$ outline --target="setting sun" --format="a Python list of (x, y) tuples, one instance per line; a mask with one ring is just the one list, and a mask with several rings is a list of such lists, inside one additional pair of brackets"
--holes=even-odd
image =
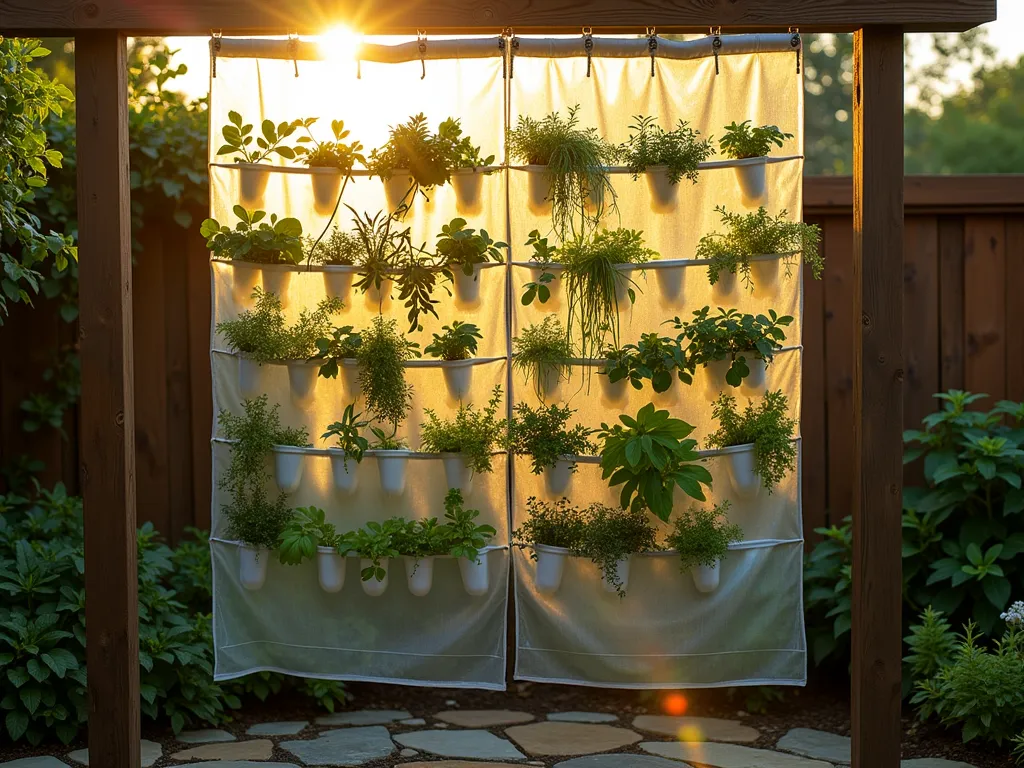
[(360, 36), (350, 28), (344, 25), (339, 25), (329, 29), (319, 36), (319, 45), (321, 52), (325, 58), (340, 61), (350, 61), (354, 59), (361, 42)]

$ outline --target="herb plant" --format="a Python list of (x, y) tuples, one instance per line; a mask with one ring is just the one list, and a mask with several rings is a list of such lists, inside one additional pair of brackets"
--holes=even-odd
[(461, 404), (453, 420), (439, 418), (432, 409), (424, 409), (428, 421), (421, 425), (421, 440), (422, 450), (433, 453), (460, 453), (473, 473), (491, 472), (492, 468), (492, 454), (495, 446), (500, 440), (503, 423), (495, 417), (502, 398), (501, 385), (496, 385), (486, 408), (479, 412), (472, 404)]
[(589, 439), (594, 430), (578, 424), (569, 429), (568, 423), (575, 411), (566, 405), (560, 406), (553, 404), (532, 409), (527, 403), (516, 403), (507, 433), (507, 447), (513, 454), (531, 457), (531, 471), (538, 475), (546, 468), (554, 467), (557, 460), (564, 456), (591, 455), (596, 452), (596, 445)]
[[(369, 446), (369, 440), (360, 433), (370, 424), (362, 419), (362, 413), (355, 413), (355, 403), (350, 403), (344, 410), (342, 419), (329, 425), (322, 436), (323, 441), (333, 437), (337, 440), (336, 447), (345, 453), (346, 458), (353, 458), (358, 464), (362, 459), (365, 451)], [(347, 461), (345, 467), (347, 472)]]
[(243, 310), (236, 319), (218, 323), (217, 331), (223, 334), (229, 347), (259, 363), (305, 360), (314, 356), (318, 350), (318, 342), (329, 332), (331, 316), (342, 310), (343, 304), (339, 298), (324, 298), (314, 310), (303, 309), (295, 323), (286, 327), (280, 300), (275, 294), (265, 292), (257, 286), (252, 295), (255, 300), (254, 308)]
[[(557, 278), (550, 269), (542, 269), (538, 279), (525, 284), (521, 301), (524, 306), (531, 304), (535, 298), (542, 304), (546, 303), (550, 297), (551, 291), (549, 284)], [(556, 246), (549, 246), (547, 237), (541, 237), (539, 230), (533, 230), (529, 233), (526, 246), (533, 249), (532, 263), (545, 266), (557, 262), (558, 250)]]
[(527, 382), (532, 379), (539, 391), (544, 380), (550, 376), (555, 376), (559, 379), (566, 378), (570, 369), (573, 357), (572, 346), (561, 323), (556, 316), (548, 314), (541, 323), (527, 326), (513, 340), (513, 368), (523, 374)]
[(343, 231), (336, 225), (326, 240), (321, 240), (319, 244), (311, 237), (305, 238), (304, 243), (310, 264), (349, 266), (359, 264), (365, 253), (361, 239), (352, 233)]
[(295, 148), (295, 153), (308, 167), (328, 167), (335, 168), (347, 174), (351, 171), (356, 162), (366, 163), (365, 159), (361, 153), (362, 147), (360, 142), (343, 143), (350, 133), (345, 129), (343, 120), (331, 121), (331, 129), (334, 137), (333, 141), (318, 142), (308, 129), (318, 118), (308, 118), (301, 121), (301, 127), (306, 130), (307, 135), (298, 138), (299, 145)]
[(673, 506), (673, 493), (676, 486), (689, 496), (700, 501), (706, 501), (701, 485), (712, 486), (712, 476), (705, 467), (694, 464), (699, 458), (695, 440), (687, 437), (695, 428), (680, 419), (671, 418), (668, 410), (656, 410), (651, 402), (640, 409), (635, 418), (624, 414), (619, 416), (620, 424), (609, 425), (602, 423), (598, 436), (602, 443), (601, 456), (602, 478), (609, 482), (610, 487), (621, 485), (620, 506), (638, 512), (648, 509), (665, 522), (669, 520)]
[(729, 213), (722, 205), (715, 208), (728, 230), (725, 234), (713, 233), (702, 237), (696, 248), (695, 259), (709, 260), (708, 279), (713, 286), (723, 271), (739, 275), (746, 287), (753, 289), (750, 264), (754, 256), (780, 254), (786, 269), (786, 277), (791, 276), (796, 257), (801, 255), (810, 268), (815, 279), (820, 279), (824, 268), (824, 261), (818, 247), (821, 235), (819, 226), (796, 221), (789, 221), (786, 209), (772, 217), (762, 205), (758, 210), (744, 215)]
[(411, 405), (412, 387), (406, 380), (404, 362), (419, 356), (418, 345), (405, 339), (397, 330), (397, 321), (377, 315), (372, 319), (370, 327), (361, 334), (361, 342), (356, 353), (359, 366), (359, 382), (366, 406), (376, 419), (394, 425), (395, 429), (405, 418)]
[[(512, 545), (522, 549), (532, 549), (536, 545), (545, 545), (573, 550), (579, 548), (587, 521), (582, 511), (563, 497), (555, 502), (546, 502), (531, 496), (527, 501), (526, 508), (529, 516), (512, 535)], [(531, 558), (537, 560), (536, 551), (531, 551)]]
[(480, 152), (480, 147), (474, 147), (470, 138), (463, 135), (460, 119), (448, 118), (439, 125), (438, 136), (451, 144), (452, 170), (459, 169), (474, 169), (492, 165), (495, 158), (493, 154), (483, 158)]
[(724, 134), (719, 142), (722, 153), (731, 159), (740, 159), (767, 156), (773, 146), (782, 147), (785, 140), (793, 138), (792, 134), (783, 133), (778, 127), (768, 125), (752, 128), (750, 119), (738, 124), (734, 122), (726, 126)]
[(290, 565), (296, 565), (315, 556), (319, 546), (335, 548), (341, 539), (334, 525), (327, 521), (324, 510), (312, 506), (295, 509), (293, 516), (282, 532), (279, 554), (280, 563)]
[(228, 115), (229, 123), (221, 129), (224, 143), (217, 151), (217, 156), (226, 155), (237, 155), (235, 162), (258, 163), (268, 160), (271, 154), (276, 154), (291, 161), (296, 158), (296, 151), (292, 146), (282, 143), (304, 124), (302, 120), (296, 120), (290, 123), (282, 122), (276, 125), (270, 120), (264, 120), (261, 125), (261, 135), (255, 137), (256, 149), (251, 148), (254, 138), (252, 132), (253, 124), (243, 124), (243, 119), (238, 112), (230, 111)]
[(478, 148), (473, 147), (470, 138), (463, 137), (459, 120), (450, 118), (441, 123), (437, 133), (430, 132), (425, 115), (421, 113), (410, 118), (408, 122), (391, 128), (388, 141), (383, 147), (371, 151), (367, 166), (371, 173), (385, 180), (390, 179), (397, 170), (407, 170), (417, 186), (426, 189), (448, 183), (452, 169), (460, 167), (473, 167), (490, 164), (494, 156), (481, 161)]
[(671, 386), (674, 374), (683, 380), (687, 364), (685, 352), (677, 340), (660, 336), (656, 333), (646, 333), (641, 336), (637, 344), (627, 344), (618, 349), (612, 348), (605, 350), (603, 374), (608, 376), (610, 381), (614, 383), (626, 379), (635, 390), (642, 389), (644, 379), (649, 380), (654, 391), (660, 393), (667, 391)]
[(476, 354), (479, 340), (483, 338), (476, 324), (456, 320), (452, 324), (443, 326), (443, 334), (432, 333), (433, 340), (423, 351), (432, 357), (447, 361), (456, 361), (469, 359)]
[(493, 241), (485, 230), (477, 231), (466, 226), (468, 222), (461, 218), (455, 218), (448, 224), (443, 225), (441, 233), (437, 236), (436, 252), (442, 258), (445, 270), (450, 273), (460, 269), (467, 276), (473, 275), (475, 266), (489, 262), (501, 263), (504, 259), (500, 250), (508, 247), (506, 243)]
[(383, 581), (387, 575), (381, 560), (398, 557), (400, 553), (396, 546), (396, 538), (400, 536), (406, 522), (400, 518), (393, 518), (384, 522), (370, 521), (363, 527), (345, 537), (342, 553), (355, 552), (370, 563), (360, 571), (362, 581)]
[(321, 363), (318, 375), (328, 378), (335, 378), (338, 374), (339, 368), (346, 360), (353, 361), (358, 360), (358, 352), (362, 343), (362, 334), (354, 330), (353, 326), (348, 325), (334, 328), (329, 336), (322, 336), (316, 340), (316, 354), (313, 358)]
[(393, 546), (400, 555), (413, 558), (420, 558), (433, 557), (448, 554), (449, 550), (449, 531), (447, 527), (439, 524), (437, 518), (427, 518), (420, 520), (403, 521), (403, 526), (393, 535)]
[(712, 567), (727, 554), (729, 544), (741, 540), (743, 535), (742, 529), (738, 525), (728, 523), (727, 514), (730, 505), (727, 500), (709, 509), (702, 507), (692, 507), (676, 518), (673, 529), (666, 538), (667, 545), (676, 551), (680, 560), (680, 569), (685, 572), (696, 566)]
[(671, 321), (680, 333), (677, 339), (689, 341), (685, 350), (687, 371), (680, 371), (680, 378), (689, 385), (697, 366), (706, 366), (713, 361), (732, 360), (726, 376), (727, 383), (736, 388), (750, 373), (747, 357), (762, 359), (770, 364), (786, 337), (783, 329), (793, 322), (792, 316), (778, 316), (774, 310), (769, 310), (769, 316), (742, 314), (737, 310), (720, 308), (717, 315), (710, 315), (710, 307), (706, 306), (693, 312), (693, 320), (683, 322), (677, 317)]
[(760, 477), (763, 486), (770, 494), (779, 482), (796, 467), (796, 447), (792, 439), (796, 424), (789, 416), (788, 400), (781, 390), (767, 392), (758, 404), (750, 401), (742, 414), (738, 411), (735, 397), (723, 392), (713, 405), (712, 415), (719, 423), (719, 429), (707, 438), (708, 446), (716, 448), (750, 444), (754, 445), (755, 470)]
[(481, 515), (478, 509), (465, 509), (462, 493), (457, 487), (448, 490), (444, 501), (449, 550), (449, 554), (457, 558), (464, 558), (475, 563), (479, 561), (479, 553), (496, 534), (495, 527), (488, 525), (477, 525), (475, 521)]
[(600, 568), (606, 581), (614, 586), (620, 598), (625, 597), (625, 590), (617, 572), (617, 562), (631, 555), (658, 550), (657, 531), (648, 516), (646, 510), (639, 507), (615, 508), (593, 503), (584, 513), (586, 521), (581, 539), (573, 551), (574, 555), (590, 558)]
[[(515, 127), (509, 130), (507, 137), (508, 150), (511, 160), (545, 167), (545, 174), (550, 184), (553, 229), (561, 240), (575, 236), (583, 236), (594, 229), (605, 213), (605, 199), (611, 200), (614, 208), (615, 193), (605, 166), (615, 161), (618, 150), (600, 137), (594, 128), (579, 128), (578, 105), (568, 110), (568, 117), (563, 119), (556, 111), (539, 120), (521, 115)], [(598, 205), (592, 214), (588, 208), (592, 195)]]
[(240, 205), (235, 205), (232, 210), (239, 221), (234, 230), (212, 218), (203, 221), (200, 228), (200, 234), (207, 239), (206, 246), (218, 256), (225, 259), (264, 264), (299, 264), (304, 257), (301, 237), (302, 231), (301, 223), (295, 218), (277, 218), (276, 214), (271, 214), (269, 221), (264, 221), (266, 213), (260, 210), (250, 212)]
[(642, 173), (652, 167), (665, 165), (670, 183), (677, 184), (685, 177), (696, 185), (699, 174), (699, 165), (709, 159), (714, 153), (711, 138), (701, 140), (699, 131), (689, 127), (687, 122), (680, 120), (675, 129), (665, 131), (652, 116), (636, 116), (629, 140), (620, 147), (620, 155), (635, 179)]
[(408, 449), (408, 444), (406, 438), (397, 438), (397, 427), (389, 434), (379, 427), (374, 426), (369, 429), (376, 439), (369, 446), (371, 450), (386, 451), (395, 451)]

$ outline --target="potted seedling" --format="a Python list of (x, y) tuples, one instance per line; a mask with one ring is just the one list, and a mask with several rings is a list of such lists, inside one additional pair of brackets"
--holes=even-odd
[(464, 135), (458, 119), (449, 118), (440, 124), (438, 133), (440, 138), (451, 143), (451, 161), (453, 165), (451, 171), (451, 183), (454, 188), (458, 209), (468, 212), (477, 212), (480, 208), (482, 177), (491, 173), (481, 169), (492, 165), (494, 161), (494, 154), (485, 158), (480, 155), (480, 147), (474, 147), (469, 137)]
[(712, 477), (706, 468), (696, 463), (700, 457), (696, 450), (696, 441), (688, 436), (695, 428), (680, 419), (672, 418), (667, 410), (657, 410), (651, 402), (640, 409), (636, 416), (619, 415), (620, 424), (609, 425), (602, 422), (600, 433), (602, 478), (608, 481), (611, 488), (621, 485), (620, 504), (623, 509), (649, 510), (663, 521), (668, 521), (672, 511), (674, 490), (677, 486), (686, 494), (701, 501), (706, 500), (701, 486), (711, 486)]
[(395, 551), (403, 557), (409, 590), (415, 596), (426, 596), (432, 587), (435, 557), (447, 555), (450, 550), (448, 528), (438, 524), (437, 518), (428, 518), (417, 521), (403, 521), (403, 525), (394, 535), (393, 543)]
[(562, 240), (585, 235), (592, 231), (608, 210), (615, 208), (615, 192), (608, 176), (607, 165), (615, 162), (618, 150), (600, 137), (594, 128), (579, 128), (578, 105), (569, 109), (567, 119), (554, 112), (539, 120), (520, 115), (516, 125), (508, 131), (507, 140), (509, 155), (513, 162), (524, 163), (528, 176), (530, 208), (536, 213), (545, 213), (550, 210), (555, 234)]
[[(386, 200), (390, 211), (395, 211), (404, 205), (411, 205), (413, 197), (417, 191), (430, 189), (448, 182), (458, 157), (456, 146), (449, 135), (430, 132), (425, 114), (413, 115), (407, 122), (390, 129), (388, 142), (382, 147), (372, 150), (366, 164), (372, 175), (379, 177), (384, 184)], [(441, 125), (448, 126), (449, 132), (452, 125), (458, 128), (458, 122), (450, 119)]]
[(792, 316), (780, 316), (772, 309), (768, 315), (741, 314), (738, 310), (720, 308), (717, 315), (710, 315), (710, 306), (695, 311), (693, 320), (683, 322), (677, 317), (671, 321), (679, 332), (678, 341), (688, 340), (685, 351), (687, 363), (686, 369), (680, 371), (680, 378), (689, 385), (697, 366), (703, 366), (707, 373), (705, 392), (709, 400), (715, 400), (726, 386), (743, 387), (749, 392), (761, 392), (766, 385), (766, 369), (786, 338), (783, 329), (793, 322)]
[(478, 327), (474, 324), (456, 320), (450, 325), (443, 326), (441, 334), (434, 333), (432, 342), (423, 349), (426, 354), (442, 361), (442, 370), (449, 395), (454, 400), (460, 401), (468, 395), (471, 389), (473, 367), (473, 360), (478, 348), (478, 343), (482, 338)]
[(295, 509), (293, 517), (283, 531), (278, 557), (283, 565), (297, 565), (316, 556), (319, 583), (324, 592), (337, 593), (344, 587), (346, 557), (339, 553), (339, 548), (345, 548), (346, 536), (339, 535), (334, 525), (327, 521), (324, 510), (312, 506)]
[(675, 551), (679, 557), (681, 573), (689, 572), (698, 591), (702, 593), (709, 593), (717, 589), (720, 579), (720, 562), (727, 555), (729, 544), (742, 540), (743, 532), (739, 526), (728, 522), (727, 515), (730, 503), (725, 501), (711, 509), (694, 507), (680, 514), (675, 521), (673, 529), (666, 538), (667, 545)]
[(471, 491), (473, 475), (492, 471), (492, 453), (500, 438), (502, 423), (495, 415), (502, 398), (501, 385), (496, 385), (486, 408), (479, 412), (472, 404), (461, 404), (453, 420), (439, 418), (432, 409), (424, 409), (428, 420), (421, 425), (421, 446), (424, 451), (441, 455), (449, 488), (457, 488), (467, 495)]
[(357, 161), (365, 164), (366, 160), (361, 153), (362, 147), (361, 142), (344, 143), (350, 132), (346, 130), (342, 120), (331, 121), (331, 129), (334, 137), (333, 141), (318, 142), (309, 130), (311, 125), (316, 122), (317, 118), (308, 118), (300, 121), (301, 126), (308, 134), (298, 138), (298, 144), (294, 151), (310, 169), (315, 208), (318, 213), (327, 214), (333, 211), (343, 191), (341, 187), (342, 179), (347, 183), (354, 165)]
[(404, 492), (406, 479), (406, 465), (411, 452), (405, 439), (396, 437), (396, 430), (389, 434), (379, 427), (370, 427), (375, 439), (369, 446), (375, 453), (381, 487), (385, 494), (391, 496), (399, 496)]
[(322, 439), (336, 438), (337, 442), (335, 446), (328, 449), (334, 487), (345, 495), (354, 493), (358, 485), (358, 477), (357, 470), (365, 452), (369, 447), (369, 441), (360, 433), (370, 424), (362, 419), (362, 413), (355, 413), (355, 403), (350, 403), (344, 410), (342, 419), (329, 425), (323, 435)]
[(268, 221), (263, 210), (250, 211), (237, 204), (232, 211), (240, 221), (233, 229), (212, 218), (203, 221), (199, 233), (207, 239), (206, 245), (216, 257), (231, 262), (236, 296), (248, 297), (261, 275), (264, 290), (285, 300), (292, 270), (303, 260), (302, 225), (296, 218), (279, 218), (272, 213)]
[(520, 373), (528, 384), (532, 381), (535, 391), (542, 400), (553, 397), (557, 391), (561, 380), (567, 378), (573, 361), (573, 349), (565, 330), (556, 315), (547, 314), (541, 323), (527, 326), (512, 340), (513, 352), (512, 366), (514, 370)]
[(576, 469), (576, 458), (582, 455), (592, 455), (596, 450), (596, 445), (588, 438), (595, 431), (581, 425), (567, 426), (575, 411), (566, 406), (550, 405), (534, 409), (524, 403), (517, 403), (514, 407), (512, 417), (509, 422), (506, 437), (506, 446), (514, 455), (529, 456), (531, 460), (531, 470), (533, 474), (544, 474), (547, 491), (556, 496), (565, 492)]
[(464, 509), (463, 493), (457, 488), (450, 488), (447, 493), (444, 502), (449, 554), (457, 559), (465, 590), (472, 596), (479, 596), (487, 593), (489, 585), (489, 574), (486, 553), (484, 549), (496, 534), (495, 527), (488, 525), (477, 525), (476, 520), (481, 513), (477, 509)]
[(790, 278), (797, 260), (800, 256), (810, 268), (815, 279), (821, 279), (824, 265), (819, 249), (821, 233), (818, 226), (787, 220), (788, 212), (784, 210), (775, 216), (770, 216), (763, 207), (745, 215), (730, 213), (722, 206), (716, 208), (727, 231), (704, 236), (698, 243), (695, 258), (708, 261), (708, 277), (717, 294), (721, 296), (733, 293), (738, 276), (746, 289), (768, 296), (772, 295), (777, 281), (780, 261), (785, 265), (785, 275)]
[(404, 521), (398, 518), (393, 518), (382, 523), (374, 521), (369, 522), (362, 528), (352, 533), (345, 543), (347, 551), (359, 556), (361, 582), (364, 593), (372, 597), (380, 596), (385, 592), (388, 585), (388, 575), (390, 560), (400, 555), (395, 546), (395, 538), (404, 527)]
[(560, 307), (561, 280), (557, 279), (562, 267), (558, 259), (558, 248), (548, 244), (548, 237), (541, 237), (539, 230), (531, 230), (525, 245), (533, 251), (529, 263), (532, 280), (523, 286), (522, 305), (531, 305), (535, 300), (554, 311)]
[(618, 349), (613, 348), (606, 350), (602, 370), (602, 385), (609, 400), (617, 401), (624, 399), (626, 382), (635, 390), (642, 390), (644, 380), (650, 381), (654, 393), (666, 393), (686, 366), (686, 357), (678, 341), (655, 333), (646, 333), (641, 336), (637, 344), (627, 344)]
[(614, 592), (622, 599), (628, 586), (633, 555), (657, 550), (657, 532), (644, 509), (638, 506), (626, 508), (615, 508), (593, 503), (584, 513), (584, 524), (580, 540), (574, 549), (573, 554), (591, 559), (601, 570), (603, 587), (608, 592)]
[(694, 184), (698, 182), (699, 166), (714, 154), (712, 139), (701, 139), (699, 131), (689, 127), (687, 122), (680, 119), (675, 129), (665, 131), (652, 116), (635, 116), (629, 140), (620, 146), (620, 156), (636, 181), (642, 173), (646, 176), (652, 196), (655, 211), (670, 211), (675, 205), (679, 183), (684, 177)]
[(585, 525), (583, 512), (564, 497), (553, 503), (545, 502), (531, 496), (527, 501), (526, 508), (529, 516), (512, 535), (512, 545), (522, 549), (531, 549), (531, 559), (536, 562), (535, 585), (539, 592), (553, 593), (558, 590), (563, 576), (565, 560), (571, 551), (579, 549)]
[(347, 325), (332, 329), (330, 336), (319, 337), (316, 342), (317, 353), (310, 361), (319, 364), (319, 375), (326, 378), (336, 378), (340, 374), (349, 397), (356, 399), (360, 395), (359, 380), (358, 352), (362, 342), (362, 335), (351, 326)]
[(343, 231), (336, 226), (325, 240), (315, 241), (309, 236), (305, 241), (309, 264), (321, 266), (326, 295), (343, 300), (347, 299), (354, 277), (365, 254), (362, 240), (352, 233)]
[(466, 219), (456, 218), (444, 226), (437, 238), (436, 251), (443, 260), (443, 268), (446, 275), (453, 281), (457, 300), (466, 305), (475, 305), (479, 299), (481, 265), (491, 262), (502, 263), (503, 257), (500, 250), (508, 247), (506, 243), (493, 241), (485, 230), (478, 231), (466, 227)]
[(752, 204), (764, 198), (766, 188), (766, 172), (767, 156), (773, 146), (782, 147), (785, 140), (793, 138), (792, 134), (783, 133), (778, 127), (767, 125), (753, 128), (750, 119), (738, 124), (734, 122), (727, 126), (723, 135), (719, 142), (721, 151), (726, 157), (737, 161), (735, 168), (736, 175), (745, 204)]
[(767, 392), (758, 403), (750, 401), (742, 414), (737, 408), (735, 397), (723, 392), (714, 403), (712, 415), (719, 422), (719, 429), (707, 438), (708, 447), (723, 449), (726, 459), (733, 488), (740, 497), (749, 499), (755, 497), (762, 486), (770, 494), (782, 479), (796, 467), (796, 447), (792, 439), (797, 424), (790, 418), (788, 398), (780, 390)]
[(230, 111), (228, 115), (229, 123), (222, 128), (223, 145), (217, 151), (217, 156), (236, 155), (234, 159), (240, 170), (240, 193), (242, 202), (246, 205), (261, 206), (269, 177), (269, 167), (263, 164), (274, 154), (292, 161), (296, 156), (295, 149), (283, 142), (301, 126), (303, 121), (297, 120), (290, 123), (282, 122), (276, 125), (270, 120), (264, 120), (261, 125), (261, 135), (255, 137), (256, 148), (251, 147), (254, 141), (252, 124), (245, 123), (238, 112)]

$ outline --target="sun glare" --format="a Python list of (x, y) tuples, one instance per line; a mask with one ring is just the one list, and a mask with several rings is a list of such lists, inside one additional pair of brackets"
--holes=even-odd
[(360, 36), (354, 31), (345, 25), (339, 25), (329, 29), (318, 37), (320, 50), (325, 58), (337, 61), (350, 61), (354, 59), (360, 43)]

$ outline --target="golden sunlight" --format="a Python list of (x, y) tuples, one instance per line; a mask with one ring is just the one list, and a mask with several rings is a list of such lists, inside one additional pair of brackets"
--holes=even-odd
[(319, 36), (319, 47), (322, 54), (326, 59), (336, 61), (353, 61), (361, 42), (360, 36), (352, 29), (344, 25), (337, 25), (327, 30)]

